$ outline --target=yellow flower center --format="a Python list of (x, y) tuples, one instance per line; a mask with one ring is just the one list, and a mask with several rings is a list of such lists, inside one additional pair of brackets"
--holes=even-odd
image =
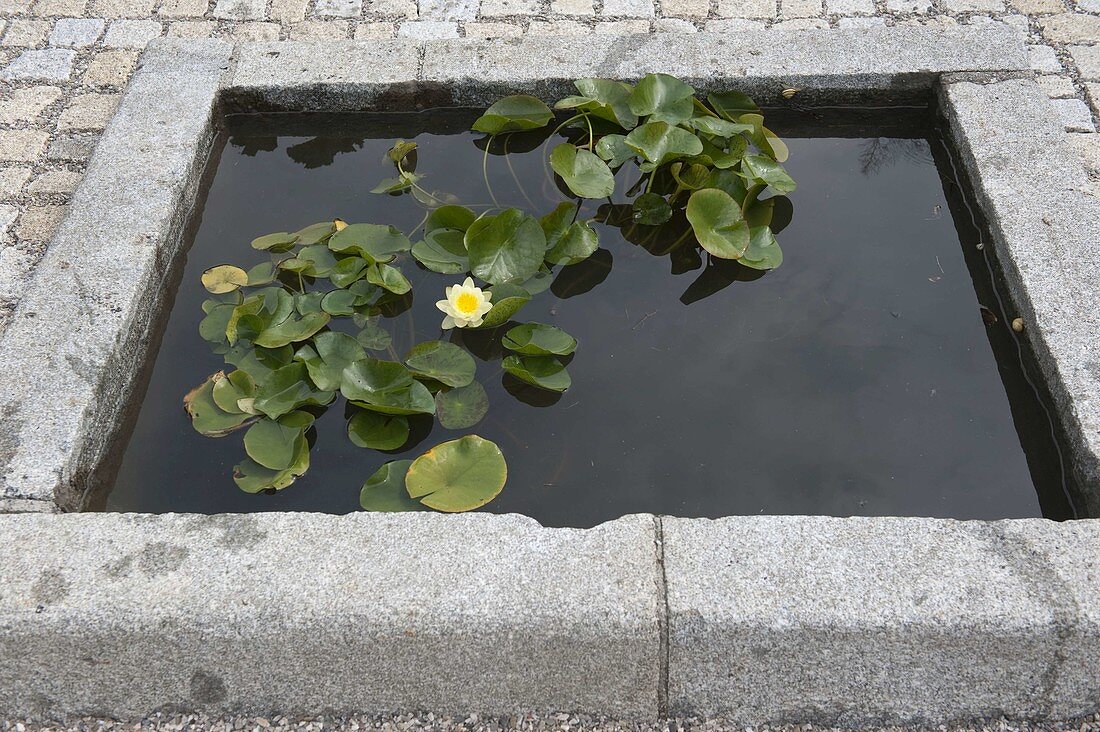
[(467, 292), (463, 292), (455, 299), (455, 306), (461, 313), (468, 314), (475, 312), (478, 308), (479, 302), (478, 298), (474, 294)]

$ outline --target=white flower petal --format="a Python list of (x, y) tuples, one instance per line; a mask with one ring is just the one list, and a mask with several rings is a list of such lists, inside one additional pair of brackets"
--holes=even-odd
[(456, 326), (456, 322), (452, 316), (448, 315), (442, 321), (441, 328), (445, 330), (454, 328)]
[(468, 288), (474, 288), (474, 282), (472, 277), (467, 276), (463, 283), (463, 287)]

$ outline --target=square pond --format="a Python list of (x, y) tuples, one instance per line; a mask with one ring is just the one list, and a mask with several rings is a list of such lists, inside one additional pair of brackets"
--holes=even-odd
[[(437, 443), (473, 432), (498, 443), (508, 462), (508, 485), (483, 511), (524, 513), (549, 526), (588, 526), (637, 511), (691, 517), (767, 514), (886, 515), (976, 518), (1075, 517), (1048, 406), (1038, 397), (1021, 342), (1011, 329), (1012, 307), (998, 293), (981, 223), (928, 109), (879, 111), (768, 112), (768, 123), (791, 147), (785, 167), (799, 184), (775, 218), (791, 220), (777, 235), (786, 261), (768, 274), (700, 256), (697, 248), (597, 222), (601, 250), (583, 263), (557, 269), (551, 287), (516, 314), (516, 321), (556, 324), (580, 342), (568, 366), (573, 385), (561, 395), (525, 385), (501, 371), (503, 329), (441, 332), (436, 300), (461, 277), (435, 274), (401, 254), (414, 294), (406, 309), (379, 321), (393, 336), (393, 359), (421, 340), (448, 339), (473, 353), (490, 405), (485, 419), (470, 429), (450, 431), (428, 418), (414, 419), (408, 444), (388, 453), (354, 446), (347, 437), (344, 402), (340, 399), (315, 422), (309, 472), (283, 491), (248, 495), (233, 484), (233, 466), (244, 457), (240, 431), (216, 440), (194, 432), (181, 398), (225, 363), (197, 333), (206, 293), (199, 275), (222, 262), (250, 266), (267, 258), (249, 246), (253, 237), (328, 220), (390, 224), (409, 234), (426, 213), (415, 197), (371, 194), (370, 189), (394, 172), (385, 154), (398, 138), (417, 141), (420, 184), (474, 206), (492, 203), (482, 175), (484, 136), (467, 131), (478, 111), (438, 110), (414, 114), (233, 116), (211, 163), (211, 182), (193, 226), (194, 236), (131, 434), (122, 437), (114, 489), (96, 500), (96, 509), (145, 512), (356, 511), (362, 482), (388, 460), (416, 457)], [(542, 215), (566, 199), (544, 168), (542, 146), (516, 137), (506, 157), (498, 139), (485, 168), (497, 202)], [(581, 216), (604, 218), (612, 201), (586, 201)], [(624, 170), (617, 177), (616, 203), (638, 176)]]

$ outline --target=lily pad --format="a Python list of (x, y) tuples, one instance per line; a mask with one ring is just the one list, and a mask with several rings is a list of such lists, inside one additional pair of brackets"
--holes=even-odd
[(629, 99), (630, 110), (636, 115), (650, 117), (650, 121), (663, 121), (675, 124), (690, 118), (694, 111), (693, 95), (694, 88), (668, 74), (647, 74), (635, 87)]
[(288, 251), (299, 240), (299, 235), (285, 232), (279, 232), (259, 237), (251, 241), (251, 247), (258, 250), (263, 250), (278, 253)]
[(326, 391), (335, 391), (340, 389), (344, 369), (351, 364), (367, 356), (363, 346), (354, 338), (344, 333), (329, 331), (318, 334), (313, 340), (312, 345), (304, 345), (294, 356), (295, 360), (304, 363), (310, 378), (319, 389)]
[(665, 197), (653, 192), (646, 192), (635, 199), (632, 205), (632, 219), (637, 223), (645, 225), (659, 225), (670, 220), (673, 213), (672, 209)]
[(440, 391), (435, 395), (436, 407), (436, 416), (441, 426), (448, 429), (466, 429), (475, 425), (485, 416), (489, 407), (488, 395), (480, 382), (473, 381), (465, 386)]
[(265, 490), (282, 490), (290, 485), (308, 470), (309, 464), (309, 447), (308, 442), (303, 436), (296, 444), (296, 453), (290, 466), (286, 469), (277, 471), (261, 465), (250, 458), (246, 459), (234, 467), (233, 479), (240, 489), (249, 493), (258, 493)]
[(510, 328), (502, 340), (502, 345), (509, 350), (522, 354), (531, 355), (569, 355), (575, 351), (578, 342), (571, 336), (557, 327), (545, 324), (535, 323), (528, 323)]
[(367, 272), (367, 281), (383, 288), (388, 291), (398, 295), (407, 293), (412, 289), (412, 285), (398, 268), (386, 264), (376, 263), (370, 265)]
[(610, 168), (618, 168), (637, 154), (635, 150), (626, 144), (626, 136), (619, 134), (610, 134), (600, 138), (595, 147), (596, 154), (607, 163)]
[(328, 276), (335, 287), (346, 288), (366, 275), (366, 269), (369, 264), (367, 259), (357, 256), (350, 256), (341, 259), (333, 266)]
[(743, 217), (740, 205), (724, 191), (709, 188), (693, 192), (686, 207), (686, 215), (699, 242), (710, 254), (723, 259), (740, 259), (749, 247), (750, 240), (749, 227)]
[(248, 284), (248, 275), (246, 271), (234, 265), (223, 264), (208, 269), (201, 275), (201, 281), (206, 290), (214, 294), (222, 294), (230, 292)]
[(747, 177), (764, 182), (779, 193), (788, 193), (795, 190), (796, 183), (783, 168), (780, 164), (765, 156), (759, 155), (746, 155), (742, 162), (742, 171)]
[(518, 285), (502, 284), (489, 289), (492, 294), (492, 308), (485, 316), (479, 329), (498, 327), (506, 322), (531, 299), (530, 293)]
[(194, 429), (205, 436), (221, 437), (256, 419), (252, 415), (245, 413), (231, 413), (223, 411), (213, 400), (213, 389), (216, 382), (225, 378), (224, 372), (220, 371), (209, 377), (201, 384), (186, 395), (183, 400), (184, 407), (191, 419)]
[(476, 363), (471, 355), (459, 346), (443, 341), (428, 341), (415, 345), (406, 356), (405, 364), (415, 376), (424, 377), (435, 380), (452, 387), (460, 387), (469, 384), (473, 381), (476, 370)]
[(783, 258), (782, 252), (770, 227), (764, 226), (751, 229), (750, 234), (750, 244), (744, 255), (740, 258), (740, 263), (748, 267), (759, 270), (769, 270), (774, 269), (781, 265)]
[(729, 121), (739, 121), (741, 116), (748, 113), (757, 113), (759, 109), (749, 96), (736, 91), (708, 94), (707, 101), (718, 115)]
[(384, 262), (389, 261), (398, 253), (411, 250), (411, 242), (401, 231), (392, 226), (375, 224), (351, 224), (333, 235), (328, 241), (328, 247), (335, 252), (356, 254), (370, 261)]
[(364, 510), (383, 512), (422, 511), (426, 509), (421, 503), (410, 497), (405, 486), (405, 477), (412, 460), (398, 460), (383, 464), (364, 484), (360, 493), (360, 505)]
[(659, 166), (677, 159), (697, 155), (703, 151), (702, 142), (692, 133), (662, 121), (646, 123), (632, 131), (625, 137), (625, 144), (655, 166)]
[(464, 240), (469, 254), (470, 270), (474, 276), (493, 285), (526, 280), (535, 274), (542, 264), (546, 246), (546, 238), (537, 220), (515, 208), (509, 208), (496, 215), (483, 215), (473, 222), (465, 234)]
[(375, 322), (368, 322), (356, 336), (356, 340), (365, 348), (372, 350), (384, 350), (388, 348), (392, 341), (391, 334)]
[(472, 130), (492, 135), (508, 132), (537, 129), (545, 126), (553, 117), (553, 113), (545, 103), (535, 97), (527, 95), (514, 95), (500, 99), (488, 108), (485, 113), (474, 122)]
[(473, 210), (461, 205), (448, 204), (435, 208), (427, 217), (424, 227), (426, 232), (430, 232), (440, 229), (455, 229), (464, 232), (477, 217)]
[(563, 392), (571, 386), (571, 379), (566, 369), (555, 357), (546, 355), (512, 355), (503, 359), (502, 364), (503, 370), (522, 381), (541, 388), (557, 392)]
[(350, 441), (360, 447), (379, 450), (396, 450), (407, 442), (410, 432), (407, 417), (396, 415), (387, 415), (360, 409), (349, 421), (347, 429)]
[(261, 419), (253, 424), (244, 435), (244, 444), (246, 452), (253, 461), (269, 469), (280, 471), (290, 468), (299, 452), (298, 440), (305, 440), (304, 429), (292, 422), (287, 424), (271, 419)]
[(411, 252), (413, 257), (429, 270), (443, 274), (462, 274), (469, 270), (469, 259), (464, 240), (464, 231), (456, 228), (437, 228), (428, 232), (423, 240), (413, 245)]
[(252, 413), (252, 409), (245, 409), (241, 402), (247, 400), (246, 406), (250, 406), (256, 387), (254, 380), (245, 370), (236, 369), (224, 378), (216, 379), (213, 386), (212, 395), (214, 402), (222, 411), (233, 414), (240, 413)]
[(255, 410), (271, 418), (276, 419), (303, 406), (316, 405), (325, 405), (331, 402), (334, 396), (332, 391), (315, 389), (308, 379), (306, 367), (300, 363), (293, 363), (275, 370), (259, 385), (253, 404)]
[(550, 166), (565, 182), (570, 191), (579, 197), (596, 199), (609, 197), (614, 192), (615, 186), (614, 176), (607, 164), (591, 151), (577, 147), (570, 143), (561, 143), (554, 148), (549, 157)]
[(501, 451), (495, 444), (476, 435), (469, 435), (459, 439), (442, 443), (419, 457), (409, 466), (405, 479), (408, 494), (430, 508), (446, 512), (457, 512), (473, 510), (488, 503), (500, 493), (506, 482), (507, 466)]
[(310, 313), (298, 319), (291, 316), (279, 323), (263, 330), (253, 341), (256, 345), (268, 348), (275, 348), (304, 340), (315, 334), (329, 322), (331, 316), (327, 313)]
[(421, 413), (434, 414), (435, 404), (430, 391), (422, 384), (414, 379), (412, 375), (402, 364), (367, 357), (347, 366), (342, 375), (341, 392), (346, 398), (367, 409), (387, 414), (403, 415)]
[(545, 255), (545, 260), (550, 263), (568, 265), (582, 261), (595, 252), (599, 245), (598, 236), (588, 222), (573, 221), (577, 208), (574, 202), (562, 202), (554, 210), (540, 219), (540, 224), (546, 237), (548, 249)]

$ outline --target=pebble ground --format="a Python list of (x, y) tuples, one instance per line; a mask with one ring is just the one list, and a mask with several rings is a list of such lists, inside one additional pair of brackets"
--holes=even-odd
[[(388, 732), (578, 732), (785, 732), (842, 732), (840, 728), (834, 728), (804, 724), (752, 727), (729, 725), (720, 720), (676, 719), (656, 724), (642, 724), (565, 714), (511, 716), (502, 718), (473, 715), (448, 716), (424, 713), (389, 716), (365, 716), (304, 718), (239, 716), (211, 717), (200, 715), (154, 715), (138, 720), (120, 721), (95, 718), (83, 718), (60, 725), (41, 725), (9, 720), (0, 722), (0, 732), (138, 732), (144, 730), (175, 732), (198, 730), (213, 732), (315, 732), (373, 730)], [(868, 728), (891, 732), (907, 732), (919, 730), (930, 732), (1100, 732), (1100, 713), (1089, 717), (1057, 723), (1038, 723), (1000, 719), (979, 720), (972, 723), (922, 727), (890, 727)]]

